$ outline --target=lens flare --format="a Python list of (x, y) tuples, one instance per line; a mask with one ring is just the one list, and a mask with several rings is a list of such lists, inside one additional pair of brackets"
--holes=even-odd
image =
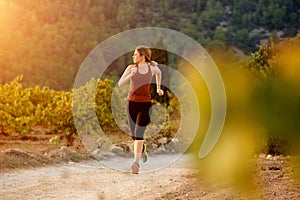
[[(130, 165), (125, 158), (118, 158), (124, 161), (116, 163), (112, 159), (104, 159), (101, 155), (109, 153), (111, 143), (104, 133), (101, 127), (97, 121), (96, 113), (94, 107), (85, 108), (86, 104), (93, 105), (97, 81), (91, 82), (92, 78), (96, 79), (101, 77), (110, 64), (121, 56), (134, 50), (136, 46), (143, 44), (155, 49), (161, 49), (174, 54), (184, 59), (194, 67), (195, 77), (202, 77), (202, 80), (206, 85), (210, 98), (211, 116), (209, 120), (209, 125), (199, 152), (199, 157), (204, 158), (213, 148), (220, 136), (225, 119), (226, 111), (226, 97), (223, 82), (217, 67), (204, 49), (196, 41), (185, 35), (179, 32), (162, 28), (147, 27), (143, 28), (134, 29), (117, 34), (102, 42), (89, 54), (82, 64), (77, 74), (74, 85), (73, 100), (73, 113), (75, 125), (84, 145), (98, 158), (101, 163), (111, 168), (123, 171)], [(166, 160), (163, 155), (156, 157), (153, 154), (153, 160), (157, 159), (158, 162), (149, 163), (147, 166), (143, 167), (144, 171), (151, 171), (165, 166), (170, 164), (179, 158), (190, 146), (198, 132), (199, 124), (200, 123), (199, 92), (191, 83), (190, 78), (177, 70), (177, 66), (169, 66), (159, 65), (160, 68), (166, 68), (163, 70), (168, 71), (168, 75), (164, 74), (162, 81), (162, 86), (170, 89), (171, 93), (175, 95), (179, 102), (181, 111), (181, 121), (175, 137), (177, 143), (169, 148), (176, 148), (178, 151)], [(114, 105), (120, 104), (112, 97), (112, 111), (116, 122), (122, 131), (127, 131), (124, 127), (124, 117), (125, 109), (114, 109), (119, 107)], [(157, 47), (152, 44), (159, 40), (163, 40), (166, 48)], [(120, 91), (123, 89), (115, 88), (113, 96), (127, 93)], [(88, 96), (82, 103), (81, 95), (84, 94)], [(86, 84), (91, 84), (88, 90), (85, 87)], [(153, 107), (154, 111), (157, 107)]]

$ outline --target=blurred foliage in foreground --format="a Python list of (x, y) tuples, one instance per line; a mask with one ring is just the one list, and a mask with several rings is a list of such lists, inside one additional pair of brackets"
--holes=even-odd
[[(210, 54), (218, 66), (223, 78), (227, 96), (227, 114), (223, 131), (217, 143), (211, 153), (205, 158), (200, 161), (197, 157), (194, 161), (201, 170), (203, 175), (209, 179), (226, 180), (236, 185), (239, 189), (246, 190), (253, 187), (252, 174), (249, 161), (254, 156), (262, 153), (276, 155), (288, 155), (292, 156), (300, 154), (299, 144), (300, 138), (299, 131), (300, 125), (299, 121), (300, 107), (300, 81), (299, 77), (300, 69), (300, 34), (294, 38), (274, 43), (271, 39), (269, 44), (260, 46), (259, 50), (247, 58), (241, 61), (233, 56), (235, 55), (223, 48), (210, 52)], [(191, 149), (197, 156), (207, 129), (210, 117), (210, 103), (208, 98), (202, 93), (199, 97), (201, 100), (200, 106), (203, 114), (199, 130), (199, 135)], [(205, 86), (195, 82), (194, 85), (198, 88), (205, 88)], [(194, 76), (192, 72), (190, 76)]]
[(299, 132), (300, 128), (300, 83), (299, 79), (300, 71), (300, 34), (297, 37), (274, 44), (271, 39), (270, 45), (262, 45), (256, 53), (252, 54), (246, 66), (255, 76), (260, 78), (262, 81), (258, 81), (251, 96), (251, 107), (254, 108), (257, 118), (263, 125), (268, 137), (267, 146), (264, 147), (264, 152), (272, 154), (282, 154), (299, 153), (299, 147), (298, 142), (300, 138)]

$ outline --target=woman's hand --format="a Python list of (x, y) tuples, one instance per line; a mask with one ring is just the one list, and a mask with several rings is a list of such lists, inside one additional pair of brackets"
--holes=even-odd
[(155, 61), (150, 61), (150, 65), (155, 66), (157, 66), (159, 64)]
[(157, 89), (157, 92), (159, 96), (162, 96), (164, 93), (165, 92), (161, 89)]

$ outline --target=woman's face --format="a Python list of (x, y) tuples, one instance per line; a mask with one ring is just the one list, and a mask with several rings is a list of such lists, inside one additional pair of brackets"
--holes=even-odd
[(141, 62), (143, 58), (142, 54), (141, 56), (140, 53), (136, 50), (135, 49), (133, 56), (132, 55), (133, 61), (136, 65), (137, 64)]

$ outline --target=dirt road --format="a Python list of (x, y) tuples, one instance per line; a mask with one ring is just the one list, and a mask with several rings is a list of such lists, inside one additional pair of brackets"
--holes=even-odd
[[(232, 185), (223, 183), (207, 183), (196, 174), (201, 170), (194, 168), (190, 165), (190, 155), (179, 156), (167, 154), (150, 158), (148, 163), (142, 165), (140, 175), (135, 175), (131, 174), (128, 169), (132, 158), (110, 159), (104, 165), (98, 161), (94, 160), (89, 160), (77, 162), (60, 163), (55, 165), (46, 165), (43, 167), (36, 167), (28, 169), (17, 169), (5, 171), (0, 173), (0, 196), (1, 200), (35, 200), (39, 199), (48, 200), (77, 200), (122, 199), (120, 200), (135, 199), (149, 200), (168, 199), (185, 199), (192, 200), (196, 199), (205, 200), (255, 200), (259, 199), (268, 200), (296, 200), (300, 199), (300, 185), (295, 180), (293, 176), (294, 172), (294, 168), (289, 158), (282, 157), (274, 158), (258, 158), (253, 160), (253, 166), (255, 166), (254, 181), (259, 189), (259, 193), (254, 190), (253, 194), (247, 195), (237, 190)], [(162, 168), (154, 170), (155, 166), (161, 166), (162, 161), (176, 161)], [(114, 166), (122, 171), (116, 170), (106, 166)]]
[[(74, 199), (86, 199), (90, 200), (97, 199), (159, 199), (164, 198), (167, 194), (180, 189), (187, 179), (187, 175), (193, 170), (186, 167), (185, 161), (186, 157), (181, 157), (176, 163), (161, 169), (149, 172), (143, 172), (142, 168), (140, 175), (133, 175), (128, 172), (122, 172), (105, 167), (99, 161), (87, 161), (78, 163), (70, 162), (66, 164), (47, 166), (41, 168), (16, 170), (17, 171), (0, 173), (0, 195), (2, 200), (13, 200), (20, 199), (24, 200), (35, 199), (63, 199), (67, 200)], [(160, 160), (158, 158), (156, 162)]]

